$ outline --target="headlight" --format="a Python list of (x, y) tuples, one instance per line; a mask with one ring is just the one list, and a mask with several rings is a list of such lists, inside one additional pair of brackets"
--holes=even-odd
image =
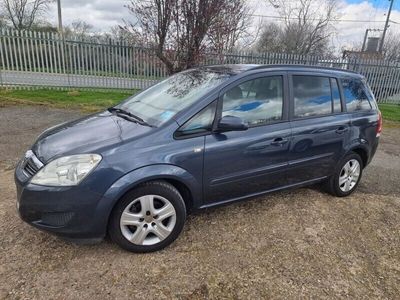
[(32, 178), (31, 183), (40, 185), (53, 186), (72, 186), (77, 185), (98, 165), (102, 158), (99, 154), (83, 154), (81, 155), (75, 155), (58, 158), (51, 162), (42, 169)]

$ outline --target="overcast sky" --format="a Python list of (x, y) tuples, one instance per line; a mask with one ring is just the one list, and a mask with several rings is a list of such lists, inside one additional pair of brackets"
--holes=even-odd
[[(371, 0), (367, 1), (353, 0), (340, 0), (340, 6), (339, 13), (340, 17), (338, 22), (335, 23), (336, 33), (332, 38), (333, 45), (348, 46), (356, 43), (361, 44), (366, 28), (383, 28), (387, 10), (390, 3), (388, 0)], [(96, 31), (108, 31), (110, 27), (118, 24), (122, 24), (122, 19), (128, 20), (132, 18), (129, 14), (128, 10), (123, 6), (130, 2), (126, 0), (61, 0), (62, 2), (64, 25), (68, 25), (73, 21), (79, 19), (83, 20), (93, 25)], [(272, 8), (268, 5), (266, 0), (247, 0), (249, 4), (253, 9), (255, 14), (259, 15), (272, 16), (277, 15), (277, 11)], [(400, 31), (400, 0), (394, 3), (394, 9), (391, 16), (391, 20), (399, 24), (391, 23), (389, 30), (393, 30)], [(280, 21), (269, 17), (260, 17), (254, 16), (254, 22), (258, 24), (261, 18), (263, 22)], [(56, 8), (54, 5), (49, 16), (52, 23), (56, 23)], [(360, 22), (350, 22), (355, 20)], [(287, 0), (290, 1), (298, 1), (296, 0)]]

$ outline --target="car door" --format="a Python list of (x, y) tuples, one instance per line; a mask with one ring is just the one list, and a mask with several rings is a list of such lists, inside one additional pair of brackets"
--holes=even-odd
[(203, 184), (206, 206), (215, 203), (230, 201), (242, 197), (252, 195), (286, 185), (285, 171), (287, 166), (287, 155), (289, 150), (291, 130), (288, 120), (287, 94), (287, 78), (285, 74), (268, 72), (251, 76), (232, 84), (220, 92), (215, 127), (219, 118), (229, 115), (239, 117), (250, 126), (246, 131), (215, 132), (206, 136), (204, 158)]
[(342, 156), (345, 146), (348, 142), (350, 129), (350, 117), (345, 113), (337, 78), (333, 78), (326, 74), (294, 73), (289, 74), (290, 90), (290, 113), (292, 133), (292, 141), (288, 157), (289, 163), (288, 178), (289, 184), (294, 184), (302, 182), (315, 180), (332, 174), (337, 162)]

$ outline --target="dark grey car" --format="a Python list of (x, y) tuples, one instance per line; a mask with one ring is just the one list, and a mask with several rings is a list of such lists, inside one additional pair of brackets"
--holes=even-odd
[(41, 135), (17, 166), (15, 174), (18, 196), (18, 209), (22, 219), (34, 226), (69, 239), (100, 240), (108, 233), (113, 240), (125, 249), (136, 252), (147, 252), (161, 249), (173, 242), (182, 230), (187, 213), (209, 207), (288, 188), (323, 182), (330, 193), (337, 196), (347, 196), (356, 189), (364, 169), (375, 154), (382, 126), (382, 119), (373, 96), (363, 77), (347, 71), (313, 67), (291, 66), (222, 65), (202, 67), (177, 74), (105, 111), (49, 129)]

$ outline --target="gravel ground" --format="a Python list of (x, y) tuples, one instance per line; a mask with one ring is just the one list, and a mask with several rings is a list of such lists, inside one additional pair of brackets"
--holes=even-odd
[(392, 124), (384, 129), (380, 147), (372, 164), (365, 170), (363, 179), (358, 191), (346, 199), (333, 198), (314, 187), (278, 193), (189, 216), (183, 234), (173, 245), (162, 251), (151, 254), (131, 254), (106, 241), (96, 245), (86, 246), (72, 244), (30, 227), (18, 218), (15, 208), (15, 192), (12, 169), (15, 163), (42, 130), (52, 125), (78, 116), (78, 112), (37, 107), (0, 107), (0, 299), (155, 299), (225, 299), (262, 298), (364, 298), (399, 299), (400, 292), (400, 129)]

